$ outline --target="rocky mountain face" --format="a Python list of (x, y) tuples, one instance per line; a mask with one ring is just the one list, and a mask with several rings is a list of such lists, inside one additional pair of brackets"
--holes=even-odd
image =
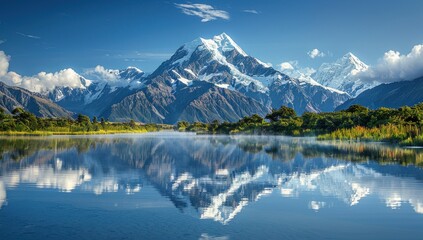
[(118, 103), (112, 105), (109, 111), (105, 112), (105, 117), (121, 121), (133, 118), (145, 122), (155, 122), (174, 123), (180, 120), (209, 122), (213, 120), (226, 121), (236, 121), (242, 117), (256, 113), (263, 116), (273, 108), (279, 108), (282, 104), (292, 107), (300, 114), (306, 111), (318, 112), (323, 111), (330, 111), (349, 98), (348, 94), (338, 91), (334, 91), (317, 83), (313, 84), (289, 77), (257, 59), (247, 55), (228, 35), (222, 34), (210, 39), (197, 39), (180, 47), (170, 59), (161, 64), (158, 69), (145, 79), (145, 85)]
[(340, 90), (348, 93), (353, 97), (357, 96), (361, 93), (376, 86), (380, 84), (379, 82), (369, 82), (363, 81), (359, 78), (359, 74), (367, 70), (369, 67), (354, 55), (352, 53), (348, 53), (333, 63), (323, 63), (320, 67), (311, 77), (322, 85)]
[(107, 115), (108, 118), (118, 121), (125, 121), (128, 119), (138, 119), (144, 122), (175, 123), (181, 120), (206, 122), (210, 122), (214, 120), (225, 121), (236, 121), (243, 117), (256, 113), (264, 116), (269, 110), (257, 101), (238, 92), (218, 87), (209, 83), (200, 81), (196, 82), (189, 86), (181, 86), (176, 88), (179, 90), (174, 92), (170, 82), (166, 82), (155, 83), (150, 85), (138, 92), (125, 98), (119, 103), (113, 105)]
[(0, 82), (0, 108), (4, 109), (6, 113), (11, 113), (15, 108), (19, 107), (27, 111), (31, 112), (37, 116), (42, 117), (71, 117), (72, 113), (59, 106), (48, 99), (40, 95), (18, 87), (12, 87)]
[(236, 121), (245, 116), (256, 114), (263, 116), (270, 112), (272, 108), (278, 108), (282, 105), (294, 108), (297, 113), (301, 114), (306, 111), (314, 112), (331, 111), (351, 97), (346, 93), (323, 85), (317, 82), (294, 76), (290, 77), (255, 58), (250, 56), (235, 43), (227, 34), (223, 33), (210, 39), (199, 38), (180, 47), (171, 58), (161, 64), (152, 74), (148, 75), (133, 66), (123, 70), (107, 70), (103, 68), (98, 71), (96, 77), (89, 79), (79, 76), (81, 83), (75, 87), (61, 86), (42, 94), (54, 102), (70, 111), (91, 116), (103, 117), (112, 121), (128, 121), (132, 119), (143, 122), (164, 123), (173, 124), (180, 120), (208, 122), (215, 120), (224, 121)]
[(383, 84), (363, 92), (355, 98), (347, 101), (343, 104), (338, 107), (337, 110), (341, 110), (346, 109), (350, 106), (356, 104), (362, 105), (367, 107), (371, 109), (377, 109), (381, 107), (398, 108), (404, 106), (412, 106), (418, 103), (423, 102), (423, 77), (410, 81), (406, 81), (396, 82), (388, 84)]

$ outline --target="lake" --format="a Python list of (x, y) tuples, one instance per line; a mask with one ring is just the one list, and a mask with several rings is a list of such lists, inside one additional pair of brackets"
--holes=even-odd
[(276, 136), (215, 136), (168, 132), (137, 135), (82, 136), (20, 137), (0, 137), (0, 239), (220, 239), (423, 239), (423, 149), (398, 147), (380, 143), (354, 143), (317, 141), (313, 138), (295, 138)]

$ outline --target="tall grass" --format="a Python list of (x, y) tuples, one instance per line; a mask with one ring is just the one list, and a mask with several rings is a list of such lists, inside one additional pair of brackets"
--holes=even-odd
[(378, 141), (398, 143), (402, 145), (418, 145), (423, 146), (423, 130), (421, 126), (411, 125), (399, 125), (387, 124), (379, 127), (369, 128), (358, 126), (352, 128), (346, 129), (339, 129), (327, 134), (319, 135), (317, 139), (324, 140), (343, 140), (366, 141)]

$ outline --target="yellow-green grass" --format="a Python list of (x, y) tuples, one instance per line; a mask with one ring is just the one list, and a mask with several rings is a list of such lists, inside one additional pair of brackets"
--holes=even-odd
[(144, 129), (140, 130), (109, 130), (87, 131), (36, 131), (0, 131), (0, 135), (13, 136), (42, 136), (61, 135), (93, 135), (114, 134), (135, 133), (147, 133), (148, 131)]
[(398, 126), (398, 125), (387, 124), (379, 127), (371, 128), (367, 128), (359, 126), (347, 129), (340, 129), (330, 133), (317, 136), (318, 140), (338, 140), (361, 141), (377, 141), (397, 143), (404, 145), (423, 146), (423, 135), (420, 127), (407, 125), (403, 126), (402, 125)]

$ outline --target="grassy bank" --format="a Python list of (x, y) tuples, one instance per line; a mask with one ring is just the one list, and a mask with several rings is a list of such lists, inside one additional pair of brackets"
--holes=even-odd
[(346, 110), (324, 113), (313, 113), (307, 112), (298, 117), (293, 109), (283, 106), (279, 110), (274, 110), (263, 118), (256, 114), (245, 117), (234, 123), (225, 122), (221, 123), (217, 121), (208, 124), (196, 122), (195, 123), (179, 122), (177, 126), (180, 131), (190, 131), (199, 133), (220, 134), (267, 134), (297, 136), (318, 136), (318, 140), (380, 141), (406, 145), (423, 146), (423, 102), (412, 107), (403, 107), (396, 109), (382, 108), (375, 110), (371, 110), (362, 106), (354, 105)]
[(5, 113), (3, 109), (0, 108), (0, 135), (17, 136), (37, 136), (60, 135), (89, 135), (108, 134), (131, 133), (140, 133), (153, 132), (168, 129), (173, 129), (173, 125), (155, 124), (142, 124), (131, 120), (127, 122), (112, 122), (108, 121), (103, 118), (99, 119), (95, 117), (91, 119), (87, 116), (79, 114), (76, 119), (66, 118), (43, 118), (37, 117), (31, 113), (19, 108), (15, 109), (11, 115)]
[(337, 140), (360, 141), (377, 141), (386, 142), (397, 143), (401, 145), (416, 146), (423, 146), (423, 139), (422, 128), (417, 126), (410, 126), (395, 125), (389, 124), (378, 127), (370, 128), (359, 126), (353, 128), (347, 129), (339, 129), (330, 133), (322, 134), (317, 137), (320, 140)]
[(151, 132), (144, 129), (140, 130), (109, 130), (87, 131), (77, 131), (73, 132), (67, 131), (55, 131), (27, 131), (29, 132), (24, 131), (18, 132), (20, 131), (0, 131), (0, 135), (9, 136), (41, 136), (62, 135), (93, 135), (114, 134), (135, 133), (144, 133)]

